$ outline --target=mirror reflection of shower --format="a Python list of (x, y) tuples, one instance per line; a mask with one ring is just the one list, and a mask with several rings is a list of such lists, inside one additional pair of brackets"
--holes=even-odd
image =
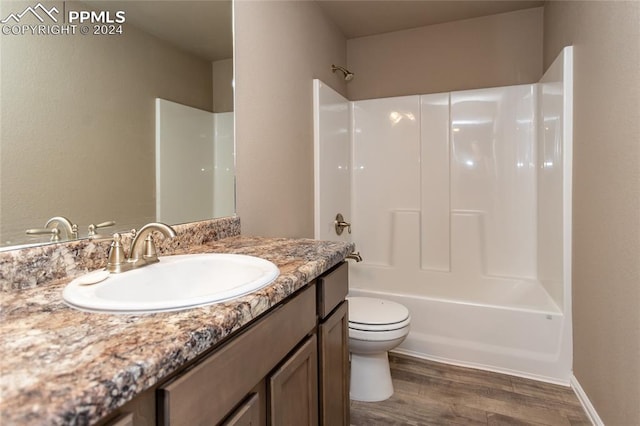
[(332, 64), (331, 67), (332, 72), (335, 73), (336, 71), (340, 71), (343, 73), (345, 81), (350, 81), (354, 78), (354, 74), (345, 68), (341, 66), (339, 66)]
[(156, 144), (155, 148), (156, 160), (156, 221), (171, 223), (181, 223), (192, 222), (204, 217), (222, 217), (232, 215), (236, 208), (229, 197), (234, 188), (233, 112), (215, 113), (162, 99), (156, 97)]

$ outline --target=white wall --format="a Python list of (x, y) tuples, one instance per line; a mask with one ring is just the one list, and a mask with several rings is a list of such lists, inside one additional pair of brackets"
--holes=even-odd
[(351, 122), (350, 103), (341, 95), (319, 80), (315, 79), (314, 84), (314, 199), (315, 208), (314, 227), (314, 238), (322, 240), (345, 241), (351, 241), (351, 235), (345, 228), (339, 236), (335, 228), (335, 218), (338, 213), (343, 215), (345, 221), (351, 221)]
[(155, 151), (156, 165), (156, 221), (175, 224), (192, 222), (205, 217), (213, 217), (214, 148), (214, 122), (213, 113), (161, 99), (156, 99), (156, 147)]
[(365, 258), (364, 263), (389, 266), (394, 264), (394, 256), (399, 253), (394, 244), (394, 236), (395, 228), (406, 214), (418, 214), (420, 207), (420, 101), (418, 96), (410, 96), (354, 102), (353, 156), (353, 170), (352, 207), (354, 240)]
[(233, 215), (235, 211), (234, 194), (235, 186), (234, 171), (233, 112), (221, 113), (213, 113), (161, 99), (156, 99), (156, 211), (155, 220), (174, 224), (196, 221), (204, 217), (221, 217)]
[(421, 265), (422, 269), (446, 272), (451, 271), (451, 261), (450, 252), (451, 248), (450, 233), (451, 220), (450, 215), (450, 130), (449, 120), (450, 106), (450, 93), (445, 93), (420, 96), (421, 110), (421, 189), (421, 240)]
[(234, 112), (227, 112), (225, 113), (214, 113), (214, 183), (213, 194), (213, 217), (221, 217), (230, 216), (235, 213), (235, 159), (234, 136)]
[(564, 306), (566, 301), (570, 300), (571, 264), (570, 266), (571, 253), (566, 251), (571, 249), (571, 237), (565, 233), (571, 229), (572, 139), (572, 108), (573, 62), (572, 47), (567, 47), (548, 69), (538, 85), (539, 112), (537, 156), (537, 213), (538, 219), (537, 242), (537, 278), (559, 306)]
[[(535, 157), (534, 86), (529, 85), (455, 92), (451, 93), (451, 208), (453, 220), (463, 220), (464, 216), (476, 216), (479, 225), (480, 253), (482, 273), (486, 275), (536, 278), (536, 226)], [(452, 250), (465, 246), (464, 240), (452, 240)]]
[(354, 239), (366, 258), (365, 264), (393, 266), (410, 256), (405, 238), (398, 235), (404, 229), (419, 236), (419, 264), (411, 267), (427, 270), (442, 271), (471, 277), (490, 276), (536, 279), (536, 265), (535, 92), (533, 85), (526, 85), (431, 95), (387, 98), (354, 102), (354, 174), (352, 194)]

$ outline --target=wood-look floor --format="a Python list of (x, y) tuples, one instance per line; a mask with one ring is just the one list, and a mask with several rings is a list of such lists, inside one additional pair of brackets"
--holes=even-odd
[(507, 375), (448, 365), (390, 353), (391, 370), (395, 393), (391, 398), (385, 401), (373, 403), (351, 401), (351, 424), (355, 426), (388, 425), (489, 425), (493, 426), (548, 425), (586, 426), (591, 424), (574, 393), (570, 388)]

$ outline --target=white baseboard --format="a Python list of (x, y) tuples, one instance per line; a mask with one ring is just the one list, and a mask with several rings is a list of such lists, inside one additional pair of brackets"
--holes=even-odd
[(572, 375), (570, 380), (570, 384), (574, 391), (577, 397), (584, 409), (587, 415), (594, 426), (604, 426), (604, 423), (599, 416), (596, 411), (594, 407), (591, 403), (587, 395), (579, 383), (576, 377)]

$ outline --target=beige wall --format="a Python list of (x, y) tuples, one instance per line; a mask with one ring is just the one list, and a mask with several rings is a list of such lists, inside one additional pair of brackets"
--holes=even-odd
[(236, 34), (235, 42), (236, 116), (237, 209), (242, 221), (242, 234), (287, 237), (313, 237), (313, 127), (312, 78), (319, 78), (344, 94), (345, 86), (338, 76), (331, 73), (331, 63), (346, 64), (346, 41), (334, 25), (327, 21), (316, 3), (309, 1), (237, 1), (234, 11)]
[[(342, 94), (354, 99), (432, 92), (533, 82), (542, 76), (542, 12), (541, 8), (390, 34), (347, 41), (324, 16), (317, 5), (309, 1), (240, 1), (235, 3), (236, 36), (235, 43), (237, 178), (237, 207), (243, 222), (243, 233), (274, 236), (312, 237), (313, 233), (313, 135), (311, 78), (320, 78)], [(355, 79), (347, 84), (328, 69), (331, 64), (347, 64), (356, 74)], [(403, 69), (409, 71), (398, 76), (395, 72)]]
[[(2, 36), (1, 102), (2, 124), (0, 136), (2, 189), (0, 204), (2, 218), (1, 243), (23, 235), (26, 228), (42, 227), (50, 216), (65, 215), (80, 225), (84, 236), (88, 224), (114, 219), (118, 222), (117, 229), (126, 229), (155, 219), (155, 96), (211, 111), (211, 63), (194, 57), (167, 45), (156, 38), (125, 25), (122, 36)], [(20, 10), (21, 3), (11, 3), (7, 8)]]
[(348, 68), (355, 73), (355, 78), (348, 86), (348, 98), (354, 100), (406, 95), (434, 93), (475, 88), (492, 87), (537, 82), (542, 75), (542, 23), (543, 11), (541, 7), (485, 17), (465, 20), (349, 40), (347, 46)]
[(546, 3), (544, 18), (544, 62), (547, 67), (565, 45), (574, 45), (575, 65), (574, 104), (573, 290), (574, 373), (606, 425), (640, 425), (640, 2), (551, 1)]

